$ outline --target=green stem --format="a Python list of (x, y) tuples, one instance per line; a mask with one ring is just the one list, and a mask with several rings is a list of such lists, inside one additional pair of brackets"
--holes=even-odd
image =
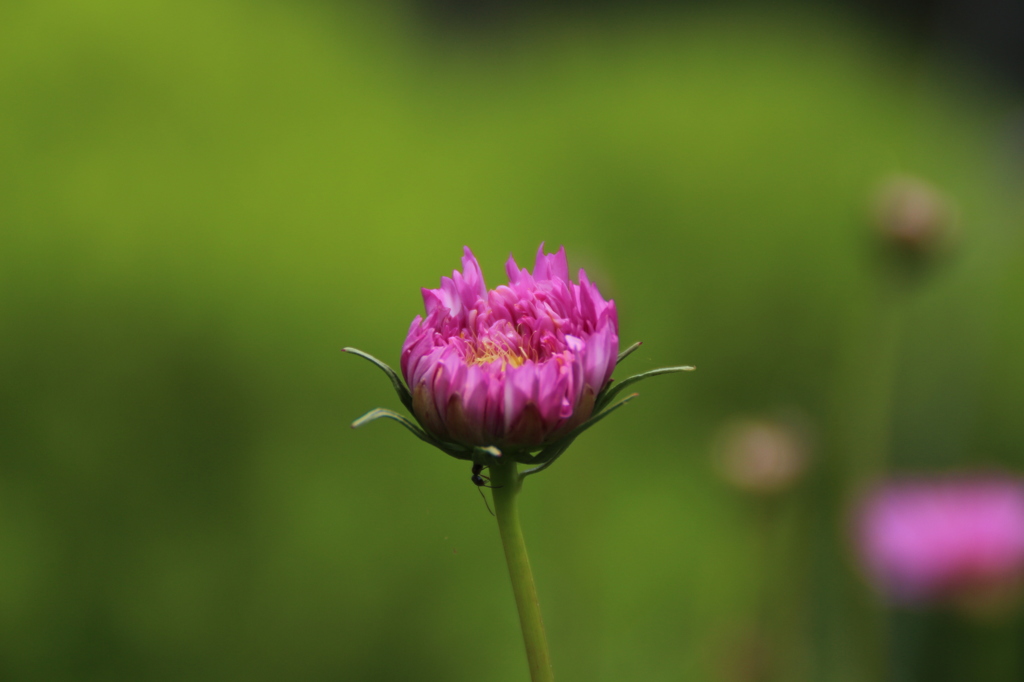
[(517, 496), (521, 485), (515, 461), (490, 467), (492, 491), (496, 516), (509, 570), (510, 577), (519, 615), (532, 682), (553, 682), (554, 678), (536, 589), (519, 521), (517, 502)]
[(827, 430), (830, 439), (826, 447), (835, 455), (822, 458), (817, 485), (810, 492), (819, 511), (813, 517), (817, 583), (812, 607), (816, 613), (813, 628), (817, 660), (816, 679), (883, 679), (896, 679), (886, 644), (888, 624), (882, 605), (873, 596), (861, 577), (850, 570), (836, 546), (836, 529), (844, 526), (847, 513), (866, 484), (889, 471), (896, 382), (908, 292), (890, 280), (880, 280), (877, 287), (852, 315), (838, 375), (835, 379)]

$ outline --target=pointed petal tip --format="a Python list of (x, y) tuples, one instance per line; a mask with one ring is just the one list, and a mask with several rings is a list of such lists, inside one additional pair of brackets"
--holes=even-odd
[(545, 242), (542, 241), (539, 246), (535, 256), (534, 270), (533, 275), (537, 278), (537, 270), (542, 267), (542, 263), (544, 263), (544, 256), (545, 258), (544, 250)]

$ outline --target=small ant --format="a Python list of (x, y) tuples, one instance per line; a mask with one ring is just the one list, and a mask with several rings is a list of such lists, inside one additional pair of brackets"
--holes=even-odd
[(473, 463), (472, 470), (471, 481), (477, 486), (485, 505), (493, 517), (495, 513), (491, 510), (486, 498), (481, 489), (482, 487), (495, 488), (499, 488), (502, 486), (497, 486), (489, 485), (490, 478), (482, 475), (483, 470), (488, 468), (485, 464)]
[(492, 486), (487, 484), (486, 481), (490, 481), (490, 477), (482, 476), (482, 471), (489, 467), (486, 465), (475, 463), (472, 467), (471, 474), (471, 481), (479, 487), (486, 487), (491, 488), (500, 487), (502, 486)]

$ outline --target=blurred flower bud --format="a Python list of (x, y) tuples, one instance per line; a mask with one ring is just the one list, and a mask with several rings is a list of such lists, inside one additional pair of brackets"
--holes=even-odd
[(874, 199), (874, 221), (884, 244), (898, 256), (918, 259), (932, 255), (946, 245), (952, 235), (954, 219), (954, 209), (938, 190), (924, 180), (911, 176), (902, 175), (891, 177), (883, 183)]
[(1014, 477), (989, 475), (889, 481), (879, 485), (863, 498), (856, 512), (857, 538), (861, 561), (878, 589), (894, 601), (905, 603), (947, 601), (976, 611), (986, 609), (993, 599), (1004, 604), (1015, 591), (1024, 570), (1024, 482)]
[(809, 451), (806, 430), (789, 421), (770, 419), (737, 419), (726, 424), (717, 436), (715, 449), (716, 461), (721, 475), (732, 485), (744, 491), (762, 494), (776, 493), (791, 487), (800, 477), (806, 469)]

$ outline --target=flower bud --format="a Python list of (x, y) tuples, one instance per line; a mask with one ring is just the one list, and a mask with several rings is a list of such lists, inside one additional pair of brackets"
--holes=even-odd
[(874, 223), (883, 243), (891, 252), (899, 257), (917, 260), (934, 254), (947, 244), (952, 236), (955, 211), (938, 190), (924, 180), (911, 176), (903, 175), (889, 178), (877, 192), (874, 203)]
[(808, 440), (803, 430), (792, 424), (780, 420), (764, 419), (738, 419), (727, 424), (718, 435), (715, 450), (718, 469), (725, 480), (740, 490), (761, 494), (772, 494), (788, 489), (805, 471), (808, 459)]

